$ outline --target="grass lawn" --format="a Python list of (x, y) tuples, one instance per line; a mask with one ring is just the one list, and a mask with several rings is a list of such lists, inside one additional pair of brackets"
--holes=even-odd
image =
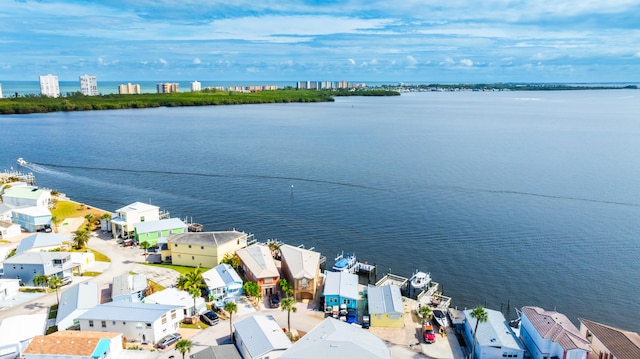
[(86, 271), (82, 273), (82, 276), (92, 276), (94, 277), (99, 275), (103, 273), (101, 272), (94, 272), (90, 271)]
[(66, 218), (77, 217), (83, 217), (90, 213), (94, 216), (94, 224), (92, 228), (93, 229), (97, 228), (97, 223), (99, 219), (105, 212), (101, 210), (90, 207), (76, 202), (63, 200), (59, 200), (51, 211), (52, 215), (57, 218), (61, 221)]
[(163, 286), (153, 281), (149, 280), (148, 279), (148, 283), (151, 293), (155, 293), (161, 291), (165, 289)]
[[(196, 268), (194, 267), (189, 267), (181, 266), (166, 264), (159, 264), (143, 263), (146, 265), (166, 268), (174, 270), (183, 275), (187, 273), (191, 272)], [(211, 268), (207, 268), (201, 267), (202, 271), (204, 272), (210, 269)]]

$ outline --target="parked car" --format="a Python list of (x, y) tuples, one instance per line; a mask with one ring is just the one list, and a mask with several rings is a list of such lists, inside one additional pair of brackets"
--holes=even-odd
[(270, 304), (271, 308), (278, 308), (280, 305), (280, 299), (278, 295), (279, 294), (271, 294), (270, 297)]
[(209, 311), (206, 311), (200, 315), (200, 321), (201, 321), (210, 326), (212, 326), (218, 324), (219, 320), (219, 318), (217, 314), (212, 311), (208, 310)]
[(427, 321), (423, 323), (423, 337), (425, 342), (428, 343), (435, 343), (436, 339), (436, 335), (432, 323), (428, 321)]
[(362, 328), (367, 329), (369, 329), (370, 325), (370, 316), (368, 314), (364, 314), (362, 320)]
[(160, 339), (156, 345), (158, 349), (165, 349), (169, 347), (177, 342), (182, 339), (182, 335), (178, 333), (172, 333), (174, 334), (169, 334)]

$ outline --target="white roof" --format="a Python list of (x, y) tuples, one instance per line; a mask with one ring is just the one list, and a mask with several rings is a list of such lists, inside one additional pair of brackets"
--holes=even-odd
[(18, 253), (34, 248), (46, 247), (55, 246), (61, 246), (63, 242), (67, 242), (71, 241), (71, 236), (52, 233), (37, 233), (21, 240), (21, 241), (17, 248), (16, 252)]
[(325, 282), (324, 295), (339, 295), (340, 297), (353, 299), (357, 300), (359, 298), (358, 285), (358, 275), (349, 273), (347, 271), (337, 272), (328, 271), (324, 273), (326, 274)]
[(51, 212), (50, 211), (47, 207), (43, 206), (31, 206), (29, 207), (25, 207), (13, 209), (13, 212), (35, 217), (44, 216), (51, 216)]
[[(47, 320), (47, 313), (40, 313), (42, 314), (20, 315), (4, 319), (0, 325), (0, 347), (25, 341), (33, 338), (38, 335), (43, 335), (45, 331), (45, 327)], [(24, 324), (28, 322), (28, 326)]]
[(315, 279), (319, 267), (320, 253), (301, 248), (288, 245), (284, 245), (280, 246), (281, 255), (283, 263), (286, 263), (294, 279), (299, 279), (303, 278), (308, 279)]
[[(524, 350), (521, 346), (515, 335), (509, 326), (503, 314), (499, 311), (484, 308), (488, 315), (488, 319), (487, 322), (479, 323), (477, 331), (477, 341), (480, 346), (486, 346), (508, 348), (519, 350)], [(477, 321), (471, 316), (472, 308), (464, 311), (465, 316), (469, 326), (474, 329)]]
[(264, 245), (255, 244), (248, 247), (237, 250), (236, 253), (240, 258), (250, 272), (254, 274), (256, 278), (262, 278), (275, 277), (279, 275), (275, 262), (268, 247)]
[(204, 280), (209, 288), (223, 288), (227, 287), (231, 284), (238, 283), (242, 287), (242, 280), (235, 270), (230, 265), (223, 263), (207, 271), (202, 274)]
[(187, 230), (187, 225), (183, 221), (178, 218), (170, 218), (161, 220), (151, 221), (136, 223), (134, 226), (137, 233), (146, 233), (182, 228)]
[[(154, 293), (145, 297), (142, 301), (143, 303), (154, 304), (175, 305), (187, 308), (193, 307), (194, 300), (192, 296), (188, 292), (172, 287)], [(202, 297), (198, 297), (195, 302), (204, 302), (204, 299)]]
[(147, 276), (144, 274), (130, 274), (126, 273), (119, 276), (113, 277), (112, 288), (112, 297), (116, 297), (122, 295), (128, 295), (139, 292), (144, 290), (148, 287)]
[(77, 310), (87, 310), (94, 307), (99, 304), (98, 285), (92, 282), (83, 282), (64, 291), (60, 294), (60, 303), (56, 318), (56, 325), (71, 315)]
[(182, 306), (154, 304), (148, 304), (137, 302), (110, 302), (98, 305), (78, 317), (78, 319), (89, 320), (119, 320), (135, 322), (153, 322), (172, 310), (182, 309)]
[(291, 342), (272, 316), (267, 316), (255, 315), (238, 322), (234, 323), (235, 330), (241, 339), (250, 355), (254, 358), (262, 356), (274, 350), (283, 350), (291, 347)]
[(126, 206), (116, 210), (116, 212), (120, 212), (139, 211), (153, 210), (155, 209), (159, 210), (159, 207), (144, 203), (140, 202), (135, 202)]
[(399, 287), (392, 285), (380, 286), (382, 287), (368, 286), (368, 307), (370, 315), (371, 314), (400, 313), (404, 313), (404, 308)]
[(341, 358), (358, 359), (390, 359), (390, 351), (382, 340), (368, 331), (353, 325), (328, 317), (322, 322), (301, 338), (279, 357), (283, 359), (294, 359), (298, 358), (313, 359)]

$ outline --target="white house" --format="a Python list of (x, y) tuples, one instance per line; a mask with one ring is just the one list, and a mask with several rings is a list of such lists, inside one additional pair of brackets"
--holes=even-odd
[(182, 308), (178, 306), (154, 304), (148, 304), (136, 302), (109, 302), (97, 306), (89, 310), (77, 318), (81, 331), (93, 331), (123, 333), (123, 341), (137, 341), (143, 343), (154, 343), (164, 336), (177, 331), (179, 324), (184, 318)]
[[(514, 333), (501, 312), (485, 308), (488, 318), (487, 322), (480, 322), (477, 328), (477, 341), (475, 349), (475, 354), (477, 359), (510, 358), (524, 359), (525, 349)], [(473, 332), (477, 321), (471, 315), (472, 309), (464, 311), (465, 319), (464, 334), (468, 343), (473, 346)]]
[(4, 203), (17, 207), (30, 207), (35, 206), (48, 207), (51, 201), (51, 191), (42, 189), (35, 187), (28, 186), (26, 187), (13, 187), (5, 190), (2, 198)]
[(328, 317), (296, 342), (279, 357), (282, 359), (317, 359), (338, 358), (361, 359), (390, 359), (391, 357), (389, 349), (381, 339), (368, 331), (356, 326)]
[(580, 333), (577, 327), (563, 314), (553, 311), (546, 311), (542, 308), (530, 306), (522, 307), (520, 336), (524, 344), (529, 351), (533, 359), (547, 359), (555, 357), (566, 359), (586, 359), (589, 352), (589, 343)]
[(291, 342), (272, 316), (268, 316), (254, 315), (234, 323), (234, 332), (235, 344), (244, 359), (271, 359), (280, 357), (284, 351), (291, 347)]
[(20, 284), (20, 279), (0, 279), (0, 300), (5, 300), (11, 298), (19, 292)]
[(12, 217), (12, 210), (16, 208), (16, 206), (10, 205), (6, 203), (0, 203), (0, 221), (5, 221), (10, 222)]
[(112, 301), (117, 302), (117, 301), (132, 302), (141, 302), (147, 292), (148, 283), (146, 275), (142, 274), (130, 274), (126, 273), (113, 278), (112, 287)]
[(0, 239), (6, 240), (7, 239), (13, 238), (19, 236), (21, 233), (21, 228), (19, 224), (13, 223), (9, 221), (1, 220), (0, 221)]
[(223, 306), (225, 303), (225, 299), (238, 297), (242, 293), (243, 281), (234, 269), (229, 265), (223, 263), (207, 271), (202, 274), (204, 280), (207, 286), (210, 296), (217, 306)]
[(57, 313), (56, 320), (56, 325), (59, 330), (64, 330), (72, 326), (80, 324), (75, 319), (80, 315), (99, 304), (99, 295), (98, 284), (91, 282), (83, 282), (64, 291), (60, 294), (60, 302)]
[(28, 251), (49, 251), (60, 248), (62, 247), (64, 242), (68, 243), (72, 240), (70, 235), (64, 235), (53, 233), (37, 233), (24, 238), (21, 240), (16, 250), (16, 253), (20, 253)]
[(21, 315), (5, 318), (0, 325), (0, 358), (18, 358), (27, 347), (34, 337), (44, 334), (47, 320), (47, 313), (39, 313), (41, 314)]
[(189, 317), (206, 311), (206, 304), (203, 298), (199, 295), (195, 300), (195, 314), (194, 311), (194, 299), (188, 292), (172, 287), (156, 292), (146, 297), (142, 300), (143, 303), (152, 304), (160, 304), (177, 306), (181, 307), (184, 317)]
[(140, 202), (136, 202), (116, 210), (116, 216), (111, 219), (113, 237), (132, 238), (135, 230), (135, 224), (147, 221), (156, 221), (160, 219), (160, 211), (159, 207)]
[(123, 350), (122, 333), (94, 332), (66, 331), (59, 331), (48, 335), (35, 337), (23, 353), (24, 359), (115, 359), (119, 357)]

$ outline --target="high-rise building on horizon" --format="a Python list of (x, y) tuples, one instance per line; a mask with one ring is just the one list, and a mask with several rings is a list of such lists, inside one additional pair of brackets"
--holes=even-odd
[(2, 88), (2, 84), (0, 84), (0, 99), (3, 98)]
[(126, 84), (120, 84), (118, 87), (118, 93), (121, 94), (139, 94), (141, 93), (140, 86), (139, 84), (133, 84), (130, 83)]
[(201, 91), (202, 87), (201, 88), (201, 83), (197, 81), (193, 81), (192, 83), (191, 81), (191, 91), (194, 92)]
[(179, 84), (177, 83), (159, 83), (156, 85), (157, 93), (168, 93), (179, 92)]
[(86, 75), (87, 74), (80, 76), (80, 89), (82, 94), (88, 96), (94, 96), (98, 95), (97, 81), (96, 76)]
[(56, 97), (54, 98), (60, 97), (60, 93), (58, 77), (50, 74), (46, 75), (41, 75), (39, 78), (41, 94), (45, 96), (52, 97)]

